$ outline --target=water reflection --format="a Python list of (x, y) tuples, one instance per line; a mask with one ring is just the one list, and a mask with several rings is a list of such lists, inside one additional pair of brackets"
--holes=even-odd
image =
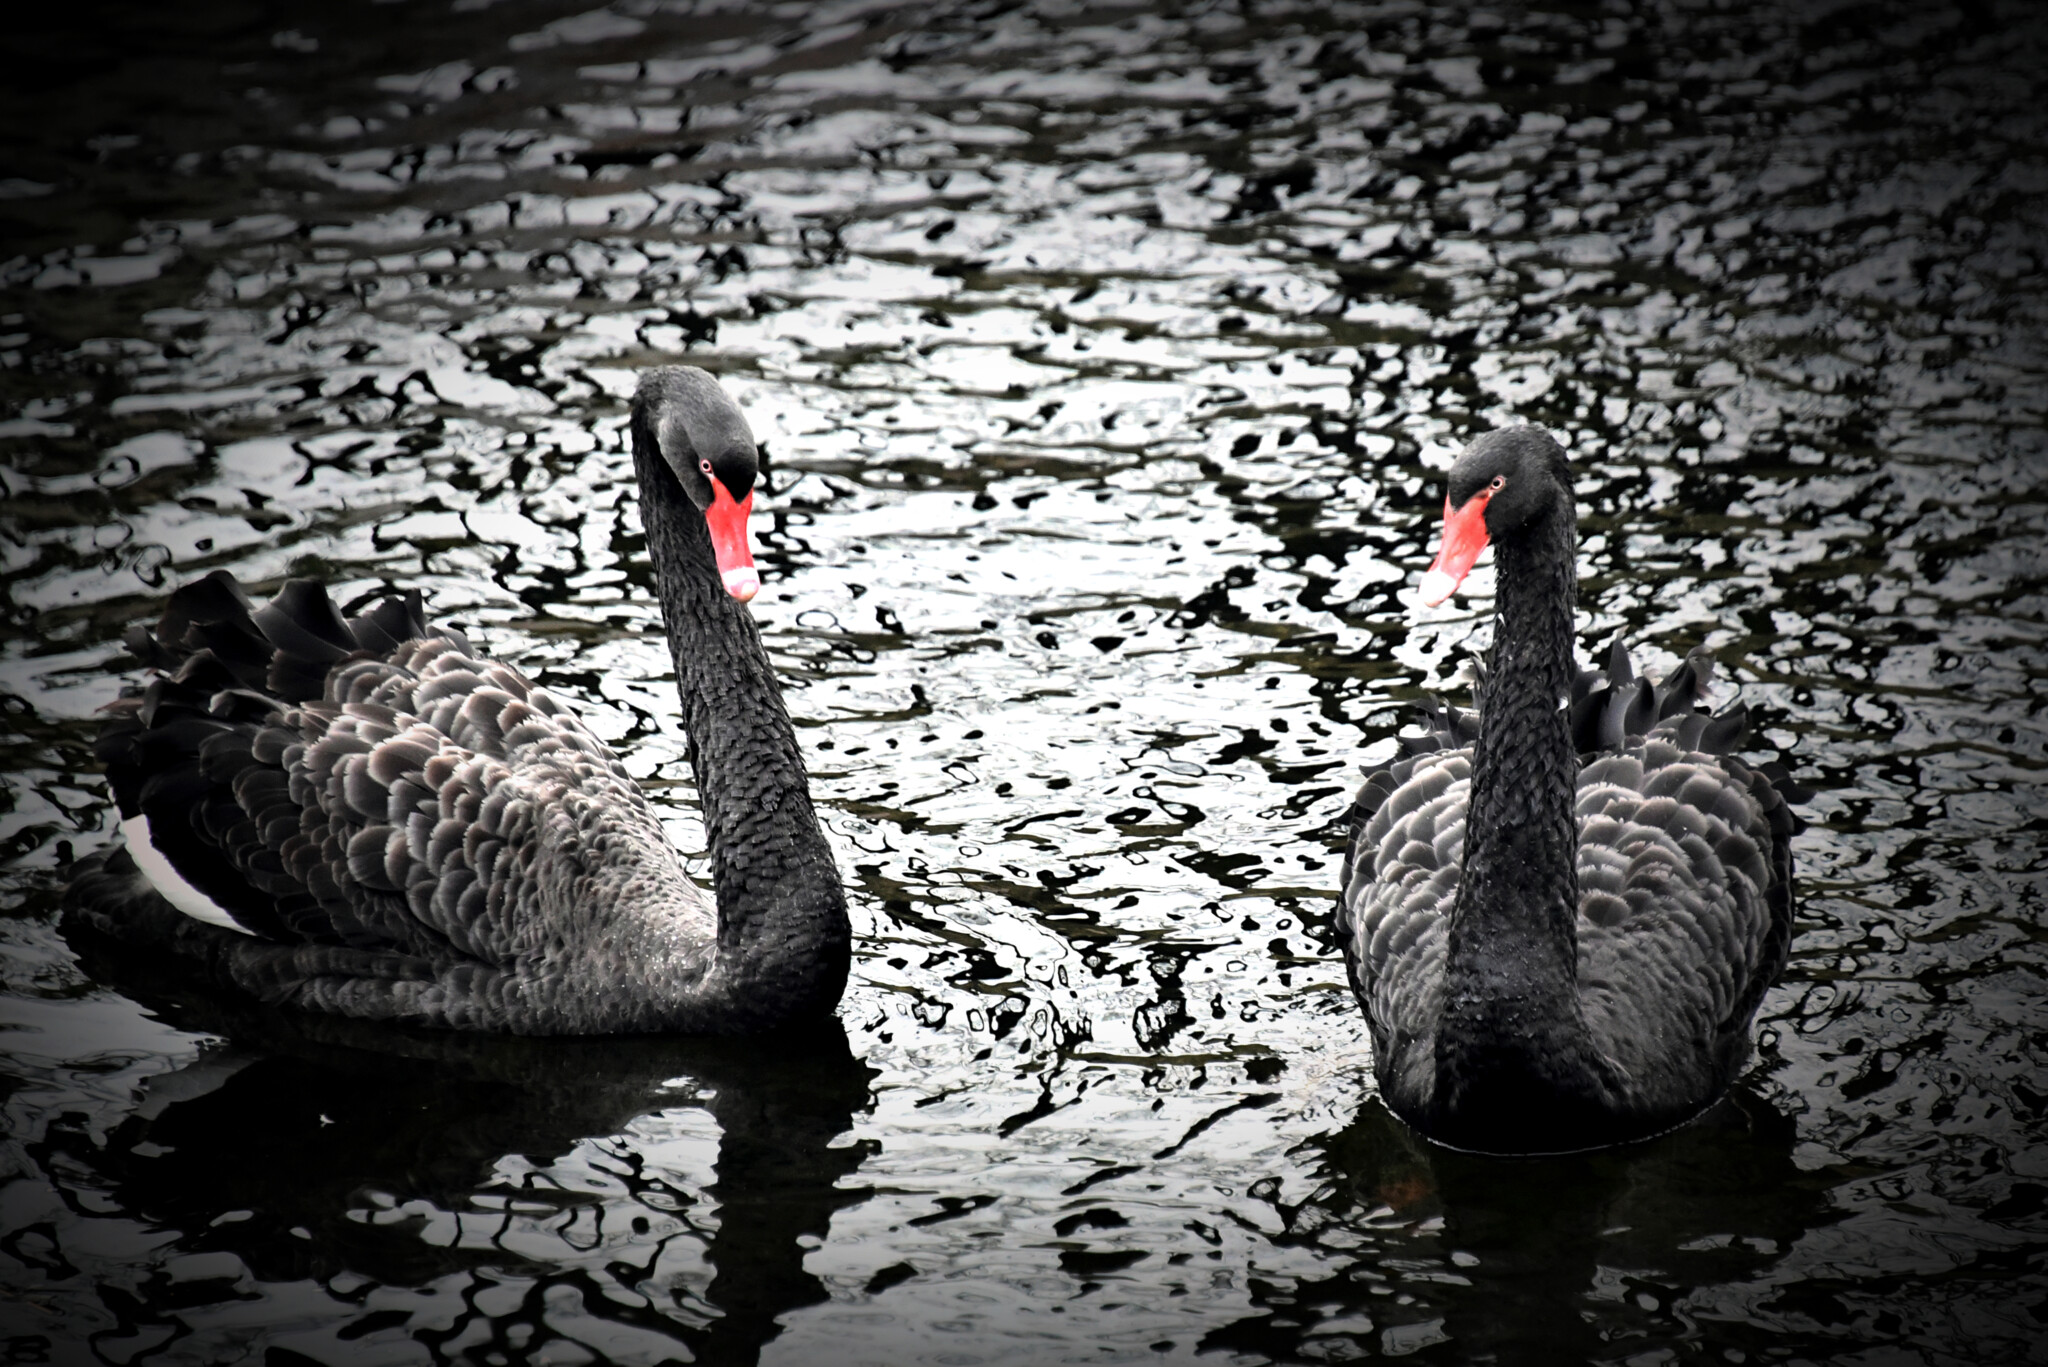
[(1508, 1161), (1463, 1155), (1422, 1143), (1373, 1098), (1347, 1128), (1304, 1144), (1301, 1154), (1322, 1179), (1305, 1201), (1277, 1206), (1283, 1227), (1275, 1242), (1317, 1249), (1328, 1275), (1252, 1290), (1262, 1312), (1211, 1332), (1202, 1342), (1287, 1362), (1415, 1353), (1425, 1362), (1607, 1361), (1656, 1352), (1754, 1354), (1786, 1340), (1749, 1326), (1700, 1289), (1758, 1281), (1807, 1232), (1840, 1218), (1826, 1200), (1827, 1181), (1800, 1173), (1793, 1161), (1794, 1126), (1753, 1093), (1738, 1092), (1692, 1126), (1648, 1143), (1596, 1154)]
[[(43, 1202), (97, 1165), (147, 1077), (200, 1061), (197, 1037), (152, 1023), (78, 966), (51, 930), (62, 851), (109, 838), (90, 739), (125, 625), (154, 615), (166, 584), (225, 566), (249, 584), (318, 571), (354, 596), (414, 586), (496, 653), (572, 696), (698, 847), (620, 432), (634, 368), (683, 356), (721, 370), (766, 442), (763, 625), (852, 894), (859, 950), (842, 1017), (852, 1052), (881, 1076), (849, 1121), (867, 1199), (840, 1209), (801, 1266), (833, 1299), (782, 1314), (770, 1361), (1185, 1360), (1220, 1325), (1255, 1335), (1204, 1362), (1333, 1350), (1457, 1358), (1497, 1297), (1597, 1360), (1769, 1352), (1856, 1363), (2025, 1360), (2048, 1313), (2048, 958), (2040, 932), (2048, 371), (2040, 230), (2048, 10), (2030, 0), (1714, 5), (1131, 4), (521, 0), (493, 5), (162, 7), (125, 25), (50, 6), (0, 36), (26, 53), (0, 103), (21, 155), (0, 177), (0, 562), (1, 972), (7, 1142), (64, 1146), (6, 1153), (0, 1280), (109, 1326), (96, 1281), (218, 1333), (314, 1337), (377, 1312), (406, 1316), (350, 1348), (554, 1315), (547, 1260), (610, 1287), (580, 1219), (683, 1278), (682, 1329), (713, 1325), (711, 1231), (643, 1203), (599, 1138), (493, 1142), (547, 1165), (454, 1178), (412, 1212), (355, 1201), (389, 1265), (410, 1219), (425, 1280), (372, 1290), (244, 1275), (180, 1283), (121, 1206)], [(1787, 1172), (1773, 1131), (1721, 1155), (1737, 1191), (1654, 1157), (1544, 1179), (1635, 1232), (1608, 1234), (1518, 1186), (1471, 1196), (1438, 1161), (1343, 1159), (1369, 1081), (1364, 1031), (1327, 940), (1337, 824), (1361, 759), (1391, 746), (1420, 694), (1459, 691), (1479, 647), (1469, 613), (1411, 614), (1401, 594), (1426, 559), (1443, 459), (1472, 430), (1519, 420), (1569, 435), (1583, 520), (1581, 644), (1589, 658), (1623, 631), (1653, 669), (1707, 644), (1771, 747), (1822, 788), (1798, 847), (1801, 906), (1788, 979), (1765, 1003), (1751, 1093), (1794, 1127)], [(593, 1135), (664, 1154), (667, 1187), (712, 1205), (713, 1104), (649, 1093)], [(1777, 1179), (1786, 1220), (1643, 1216), (1661, 1182), (1743, 1204)], [(533, 1257), (514, 1289), (482, 1289), (455, 1235), (488, 1216)], [(461, 1204), (490, 1183), (606, 1195), (507, 1216)], [(361, 1171), (302, 1115), (308, 1186)]]
[[(88, 952), (93, 971), (150, 1004), (177, 1027), (224, 1037), (186, 1066), (149, 1078), (125, 1116), (53, 1122), (27, 1152), (79, 1215), (116, 1209), (145, 1222), (157, 1272), (133, 1286), (69, 1291), (95, 1353), (113, 1361), (176, 1341), (180, 1358), (225, 1350), (234, 1316), (191, 1314), (195, 1304), (269, 1299), (275, 1322), (304, 1321), (294, 1348), (330, 1362), (421, 1343), (438, 1359), (588, 1352), (651, 1361), (681, 1352), (700, 1362), (751, 1362), (779, 1332), (778, 1317), (828, 1297), (803, 1260), (826, 1237), (833, 1214), (871, 1194), (852, 1179), (872, 1149), (847, 1135), (875, 1075), (852, 1058), (842, 1029), (744, 1044), (663, 1040), (514, 1040), (403, 1032), (292, 1015), (191, 995), (160, 997), (139, 965)], [(60, 1283), (76, 1276), (53, 1229), (48, 1273)]]

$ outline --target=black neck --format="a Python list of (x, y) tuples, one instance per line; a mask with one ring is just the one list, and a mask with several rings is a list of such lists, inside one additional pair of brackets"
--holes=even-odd
[(750, 995), (756, 987), (786, 1005), (815, 996), (827, 1012), (839, 998), (850, 960), (850, 930), (838, 875), (811, 804), (803, 762), (772, 669), (750, 614), (721, 584), (703, 514), (690, 502), (660, 454), (645, 412), (636, 405), (632, 423), (633, 450), (641, 493), (641, 511), (657, 580), (709, 843), (717, 910), (720, 968)]
[(1437, 1043), (1437, 1105), (1463, 1113), (1483, 1133), (1500, 1121), (1470, 1113), (1475, 1106), (1512, 1111), (1514, 1124), (1529, 1124), (1530, 1106), (1551, 1113), (1605, 1079), (1606, 1071), (1595, 1059), (1579, 1006), (1576, 975), (1577, 833), (1575, 810), (1578, 762), (1565, 709), (1574, 673), (1575, 511), (1567, 493), (1548, 510), (1496, 543), (1498, 574), (1496, 635), (1483, 694), (1466, 819), (1463, 872), (1449, 932), (1445, 1007)]

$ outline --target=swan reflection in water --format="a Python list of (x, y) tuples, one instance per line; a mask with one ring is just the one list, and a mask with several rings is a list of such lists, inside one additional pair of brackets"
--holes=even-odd
[[(745, 1041), (622, 1038), (535, 1040), (413, 1031), (186, 997), (172, 1002), (133, 989), (139, 969), (111, 970), (103, 960), (90, 966), (181, 1028), (231, 1037), (187, 1067), (151, 1079), (133, 1112), (98, 1137), (81, 1124), (49, 1126), (43, 1170), (71, 1172), (79, 1206), (130, 1211), (176, 1239), (158, 1259), (185, 1262), (182, 1276), (154, 1275), (127, 1296), (100, 1290), (99, 1324), (77, 1326), (103, 1357), (193, 1334), (179, 1351), (204, 1351), (224, 1288), (205, 1278), (251, 1274), (268, 1300), (265, 1338), (328, 1362), (422, 1342), (436, 1357), (533, 1353), (559, 1339), (609, 1358), (752, 1362), (779, 1331), (778, 1317), (828, 1297), (804, 1263), (838, 1210), (866, 1199), (866, 1188), (842, 1185), (872, 1150), (842, 1137), (870, 1103), (871, 1071), (852, 1057), (836, 1021), (798, 1036)], [(188, 1323), (183, 1308), (205, 1303), (204, 1318)]]
[(1310, 1279), (1261, 1278), (1256, 1268), (1248, 1280), (1257, 1311), (1206, 1335), (1201, 1349), (1243, 1351), (1281, 1362), (1413, 1354), (1416, 1362), (1610, 1361), (1667, 1348), (1686, 1356), (1757, 1355), (1793, 1341), (1753, 1304), (1780, 1293), (1774, 1270), (1800, 1236), (1839, 1217), (1827, 1200), (1828, 1174), (1802, 1174), (1793, 1162), (1794, 1123), (1741, 1085), (1692, 1125), (1642, 1144), (1578, 1154), (1518, 1159), (1462, 1153), (1426, 1143), (1373, 1097), (1344, 1129), (1309, 1141), (1297, 1151), (1320, 1176), (1320, 1185), (1300, 1204), (1277, 1203), (1279, 1250), (1311, 1249), (1326, 1272)]

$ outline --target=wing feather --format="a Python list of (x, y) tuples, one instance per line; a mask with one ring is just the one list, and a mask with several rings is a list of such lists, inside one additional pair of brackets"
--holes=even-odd
[[(1724, 1088), (1748, 1056), (1748, 1025), (1764, 993), (1782, 971), (1791, 936), (1790, 839), (1798, 824), (1786, 804), (1809, 796), (1778, 763), (1752, 767), (1730, 753), (1743, 737), (1747, 714), (1739, 705), (1714, 716), (1700, 709), (1713, 673), (1713, 659), (1697, 650), (1660, 685), (1635, 675), (1618, 641), (1604, 671), (1583, 672), (1573, 684), (1571, 730), (1582, 752), (1578, 784), (1579, 975), (1582, 1006), (1595, 1041), (1638, 1090), (1638, 1104), (1667, 1112)], [(1353, 985), (1373, 1032), (1381, 1089), (1398, 1111), (1425, 1112), (1434, 1088), (1434, 1031), (1440, 1014), (1449, 922), (1460, 878), (1474, 719), (1430, 705), (1424, 736), (1403, 738), (1403, 758), (1368, 775), (1353, 805), (1337, 922)]]
[(515, 908), (574, 884), (593, 811), (646, 835), (644, 849), (666, 851), (656, 818), (616, 757), (566, 707), (506, 665), (475, 658), (461, 633), (426, 623), (417, 593), (389, 599), (346, 619), (317, 584), (291, 580), (270, 603), (257, 607), (230, 577), (217, 573), (175, 592), (155, 632), (136, 632), (137, 654), (166, 672), (117, 705), (98, 745), (125, 815), (148, 815), (151, 844), (173, 870), (240, 927), (290, 946), (371, 951), (442, 968), (465, 957), (496, 965), (524, 952), (552, 917), (512, 917)]

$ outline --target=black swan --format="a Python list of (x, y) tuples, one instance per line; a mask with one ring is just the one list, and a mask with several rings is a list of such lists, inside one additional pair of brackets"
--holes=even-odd
[(1723, 1095), (1749, 1057), (1751, 1018), (1785, 964), (1792, 931), (1791, 838), (1798, 826), (1786, 803), (1807, 797), (1776, 763), (1753, 767), (1732, 756), (1747, 721), (1740, 707), (1712, 717), (1700, 708), (1712, 662), (1697, 652), (1660, 687), (1634, 677), (1618, 641), (1605, 678), (1573, 666), (1576, 518), (1566, 455), (1544, 431), (1526, 427), (1481, 435), (1449, 473), (1441, 552), (1423, 579), (1422, 598), (1433, 607), (1451, 595), (1488, 543), (1498, 546), (1497, 628), (1475, 718), (1450, 711), (1400, 759), (1369, 777), (1354, 804), (1337, 919), (1353, 986), (1371, 1026), (1379, 1091), (1391, 1109), (1422, 1134), (1449, 1147), (1496, 1153), (1564, 1152), (1641, 1139), (1684, 1123)]
[(836, 1008), (850, 966), (850, 927), (841, 884), (809, 798), (805, 770), (772, 670), (744, 601), (758, 589), (745, 529), (759, 461), (741, 411), (703, 370), (670, 366), (645, 373), (631, 405), (630, 431), (641, 504), (707, 829), (715, 904), (691, 881), (646, 798), (604, 744), (550, 692), (474, 652), (461, 632), (426, 622), (417, 592), (344, 620), (319, 584), (295, 579), (260, 608), (221, 570), (174, 592), (156, 631), (131, 630), (129, 646), (161, 673), (114, 705), (98, 744), (123, 821), (127, 849), (83, 862), (66, 895), (67, 925), (185, 959), (262, 1000), (353, 1017), (518, 1034), (755, 1033), (822, 1020)]

